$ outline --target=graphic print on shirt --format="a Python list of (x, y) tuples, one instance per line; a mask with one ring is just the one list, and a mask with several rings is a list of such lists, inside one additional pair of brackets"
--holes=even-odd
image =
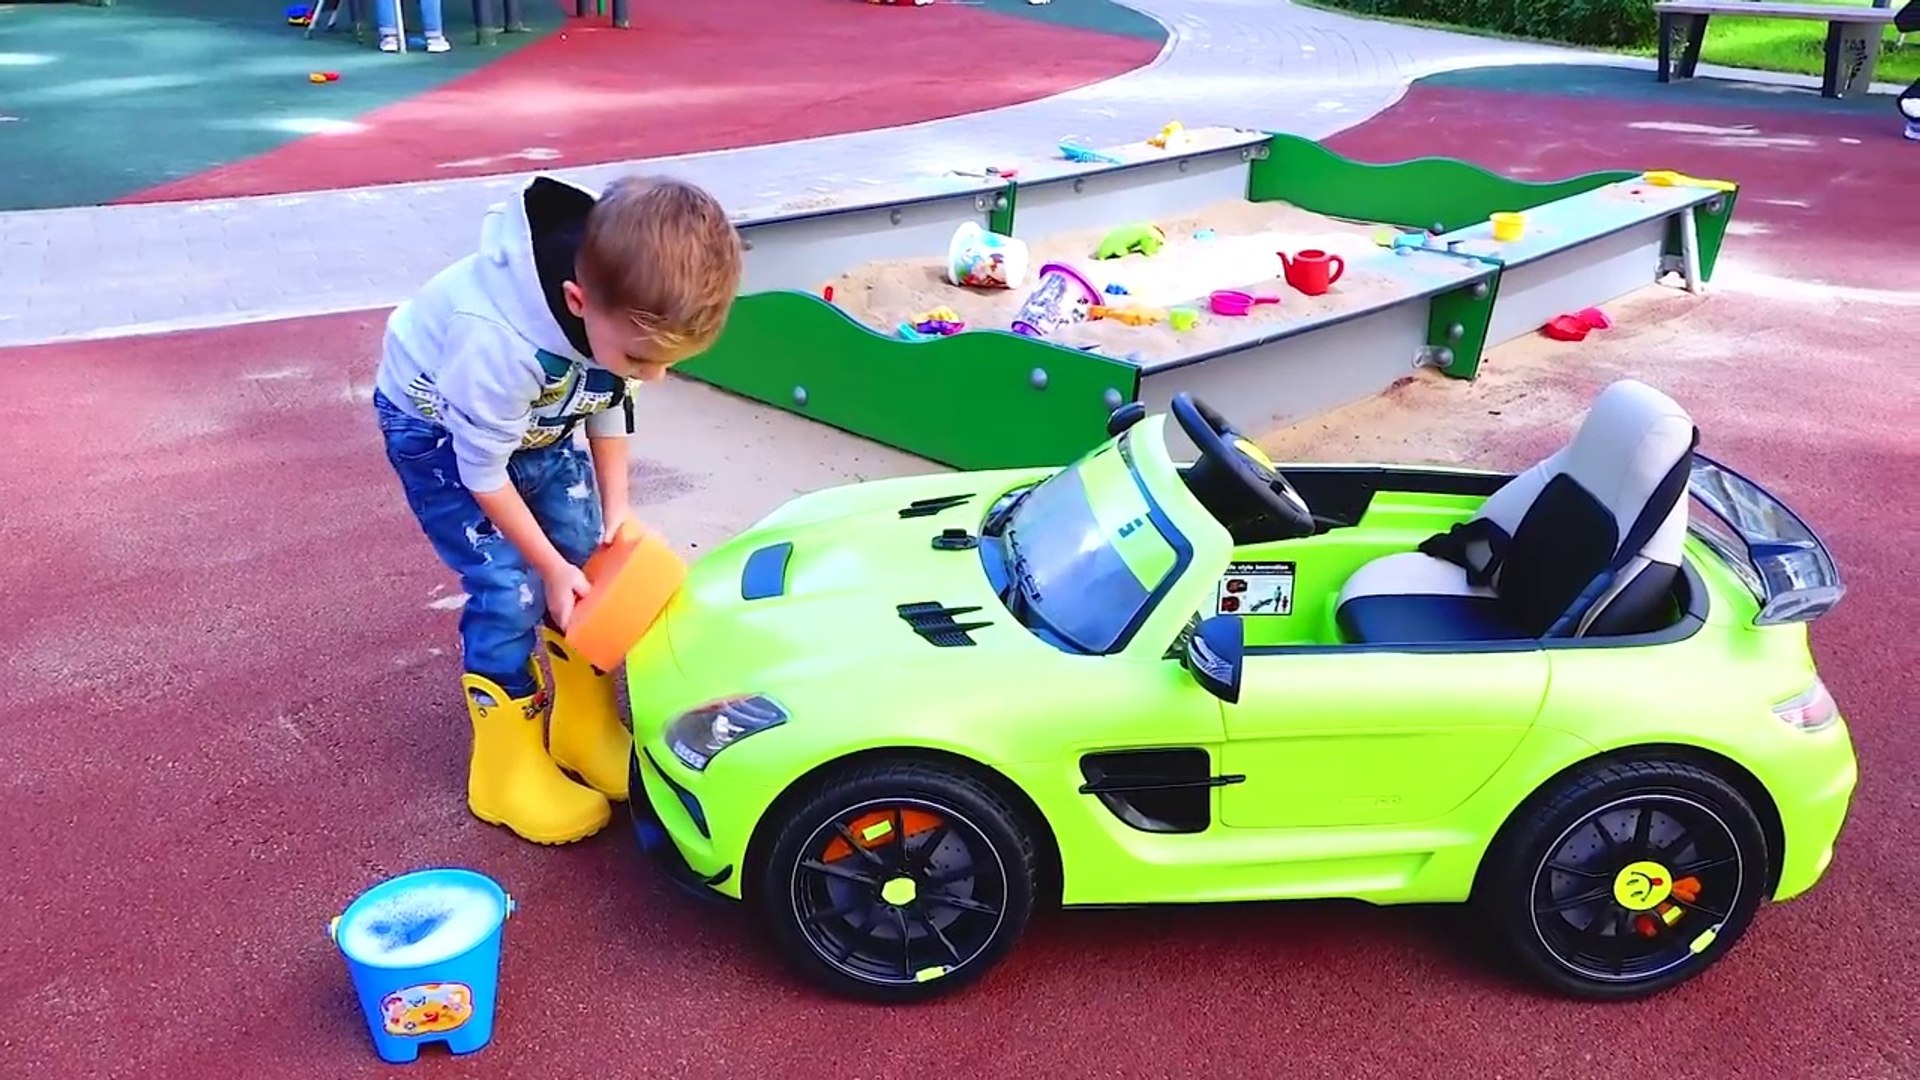
[[(589, 368), (545, 350), (535, 350), (544, 378), (539, 392), (532, 402), (528, 428), (521, 439), (520, 449), (534, 449), (549, 446), (569, 435), (577, 424), (586, 417), (623, 403), (633, 392), (633, 381), (604, 369)], [(426, 419), (440, 420), (445, 400), (429, 376), (423, 372), (408, 383), (407, 394)]]
[(586, 417), (620, 403), (630, 391), (630, 381), (605, 369), (585, 367), (545, 350), (535, 352), (547, 380), (535, 400), (530, 423), (521, 445), (524, 450), (548, 446), (569, 435), (577, 424)]

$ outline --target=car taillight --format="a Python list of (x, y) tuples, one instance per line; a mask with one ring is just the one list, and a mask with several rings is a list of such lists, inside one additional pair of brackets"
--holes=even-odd
[(1792, 727), (1805, 732), (1817, 732), (1832, 726), (1838, 719), (1837, 706), (1823, 682), (1817, 678), (1808, 689), (1790, 699), (1771, 706), (1775, 716)]

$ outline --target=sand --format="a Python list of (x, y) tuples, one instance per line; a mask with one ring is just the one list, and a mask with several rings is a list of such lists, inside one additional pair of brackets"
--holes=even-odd
[(1556, 341), (1538, 333), (1521, 336), (1487, 351), (1476, 379), (1464, 382), (1429, 368), (1402, 378), (1385, 390), (1275, 430), (1250, 433), (1264, 450), (1281, 462), (1374, 461), (1513, 469), (1525, 468), (1569, 439), (1591, 405), (1595, 388), (1622, 376), (1663, 381), (1675, 363), (1699, 366), (1722, 361), (1715, 351), (1739, 352), (1740, 344), (1701, 333), (1697, 313), (1702, 299), (1676, 289), (1646, 288), (1601, 306), (1615, 324), (1579, 343)]
[[(962, 288), (945, 280), (945, 251), (929, 252), (925, 258), (871, 262), (832, 280), (833, 302), (867, 325), (892, 334), (900, 324), (939, 307), (951, 308), (972, 329), (1007, 329), (1026, 296), (1038, 267), (1049, 260), (1074, 264), (1097, 289), (1117, 282), (1129, 295), (1108, 297), (1114, 306), (1191, 307), (1200, 312), (1197, 327), (1178, 333), (1165, 322), (1140, 327), (1106, 319), (1062, 326), (1049, 340), (1143, 362), (1162, 361), (1244, 343), (1282, 330), (1286, 325), (1378, 303), (1394, 295), (1394, 279), (1376, 268), (1393, 257), (1372, 239), (1381, 226), (1329, 218), (1282, 202), (1256, 203), (1235, 199), (1215, 204), (1193, 215), (1156, 221), (1168, 239), (1157, 253), (1101, 261), (1092, 257), (1107, 228), (1028, 238), (1032, 269), (1022, 287), (1006, 290)], [(1294, 252), (1309, 248), (1324, 249), (1349, 261), (1345, 273), (1326, 294), (1313, 298), (1290, 288), (1283, 279), (1278, 251)], [(1278, 304), (1259, 304), (1248, 317), (1215, 316), (1207, 307), (1207, 295), (1223, 288), (1282, 298)], [(1195, 233), (1213, 229), (1212, 238), (1197, 239)]]

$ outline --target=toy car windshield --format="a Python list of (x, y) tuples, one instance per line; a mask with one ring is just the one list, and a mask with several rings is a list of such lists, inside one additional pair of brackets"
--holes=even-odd
[(1762, 606), (1754, 621), (1756, 625), (1811, 621), (1832, 610), (1845, 592), (1832, 555), (1807, 525), (1779, 500), (1735, 471), (1695, 451), (1692, 462), (1688, 491), (1718, 522), (1695, 516), (1689, 528), (1736, 571)]

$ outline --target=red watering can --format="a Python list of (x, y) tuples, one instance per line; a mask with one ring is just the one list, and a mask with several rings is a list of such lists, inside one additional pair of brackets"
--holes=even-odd
[(1321, 295), (1344, 274), (1344, 260), (1340, 257), (1318, 249), (1305, 249), (1290, 258), (1286, 252), (1276, 252), (1283, 264), (1285, 280), (1294, 288), (1307, 295)]

